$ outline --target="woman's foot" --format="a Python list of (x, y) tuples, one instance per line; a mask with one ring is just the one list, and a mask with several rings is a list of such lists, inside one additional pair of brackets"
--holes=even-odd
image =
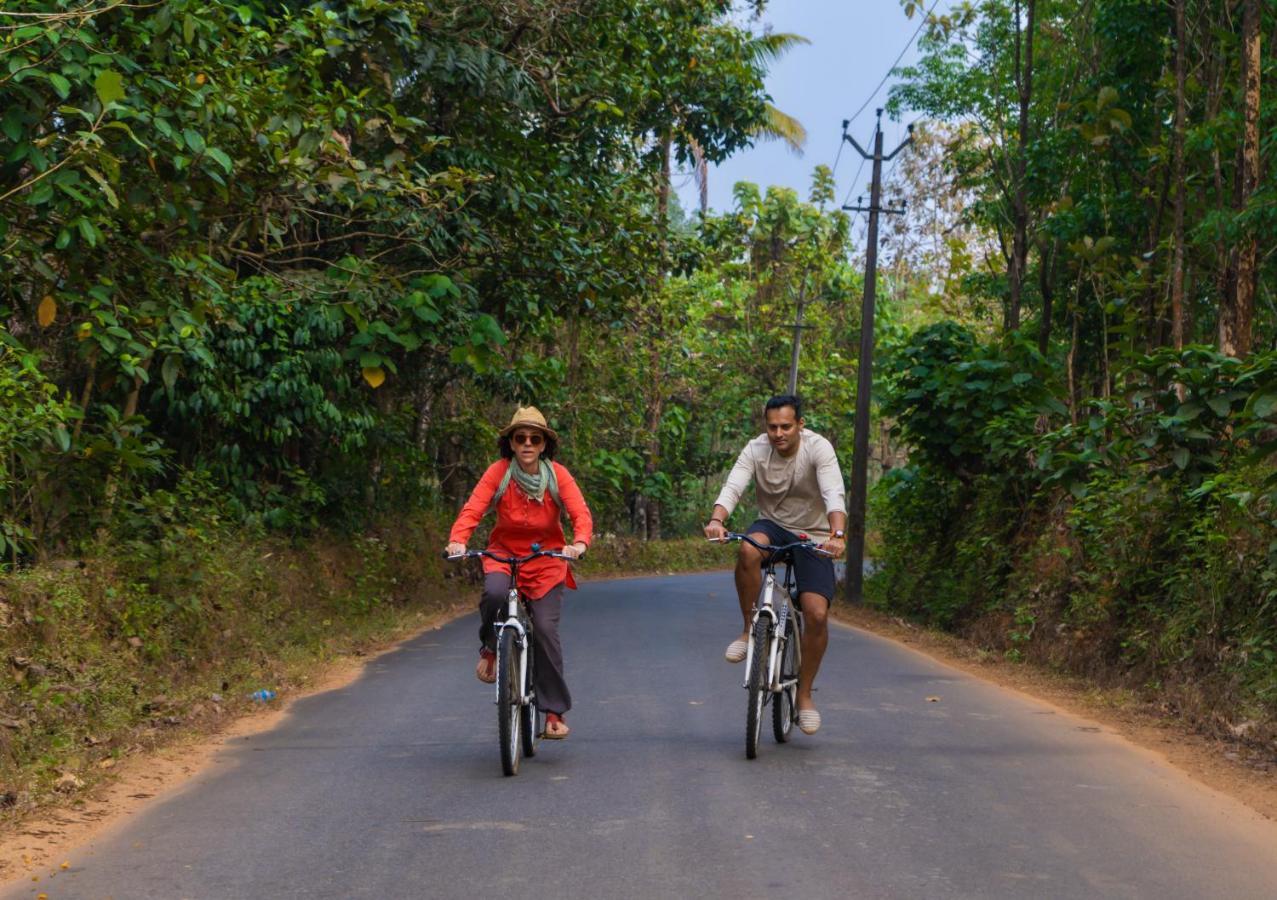
[(556, 713), (547, 713), (545, 730), (543, 736), (544, 738), (554, 740), (566, 738), (571, 731), (564, 721), (561, 715)]
[(476, 668), (476, 676), (482, 682), (490, 684), (495, 683), (495, 669), (496, 657), (495, 652), (485, 647), (480, 650), (479, 659)]

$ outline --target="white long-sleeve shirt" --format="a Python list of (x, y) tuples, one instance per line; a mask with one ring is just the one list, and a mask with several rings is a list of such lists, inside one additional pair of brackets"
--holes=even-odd
[(803, 428), (797, 452), (787, 458), (776, 452), (765, 433), (751, 440), (741, 452), (716, 501), (730, 515), (752, 478), (754, 482), (760, 517), (773, 521), (793, 533), (805, 533), (819, 542), (830, 538), (828, 515), (834, 512), (845, 512), (845, 495), (842, 475), (833, 446), (826, 438)]

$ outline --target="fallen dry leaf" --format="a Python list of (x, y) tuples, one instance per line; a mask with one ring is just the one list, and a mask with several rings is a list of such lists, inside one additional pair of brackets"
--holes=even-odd
[(926, 699), (927, 702), (940, 702), (941, 698), (938, 696), (928, 696)]

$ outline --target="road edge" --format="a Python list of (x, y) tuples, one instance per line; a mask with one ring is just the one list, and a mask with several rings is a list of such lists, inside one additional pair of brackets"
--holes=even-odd
[(866, 608), (835, 604), (829, 618), (837, 625), (872, 635), (939, 664), (1098, 725), (1145, 754), (1149, 754), (1187, 778), (1237, 802), (1269, 822), (1277, 822), (1277, 768), (1258, 769), (1244, 760), (1237, 746), (1195, 732), (1179, 720), (1157, 715), (1125, 691), (1099, 688), (1079, 677), (1051, 672), (1029, 664), (1012, 662), (953, 635), (925, 629), (894, 617)]

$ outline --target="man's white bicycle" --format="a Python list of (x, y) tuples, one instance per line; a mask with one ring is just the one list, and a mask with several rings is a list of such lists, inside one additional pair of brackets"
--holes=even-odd
[[(757, 757), (764, 707), (772, 700), (772, 722), (774, 739), (780, 743), (786, 742), (798, 717), (797, 694), (800, 669), (803, 622), (792, 556), (799, 548), (829, 555), (803, 534), (798, 541), (781, 546), (763, 545), (747, 534), (727, 532), (722, 542), (745, 541), (763, 553), (763, 584), (754, 608), (747, 647), (745, 688), (748, 692), (746, 732), (746, 756), (750, 759)], [(783, 579), (778, 586), (776, 567), (783, 564), (785, 568)]]

